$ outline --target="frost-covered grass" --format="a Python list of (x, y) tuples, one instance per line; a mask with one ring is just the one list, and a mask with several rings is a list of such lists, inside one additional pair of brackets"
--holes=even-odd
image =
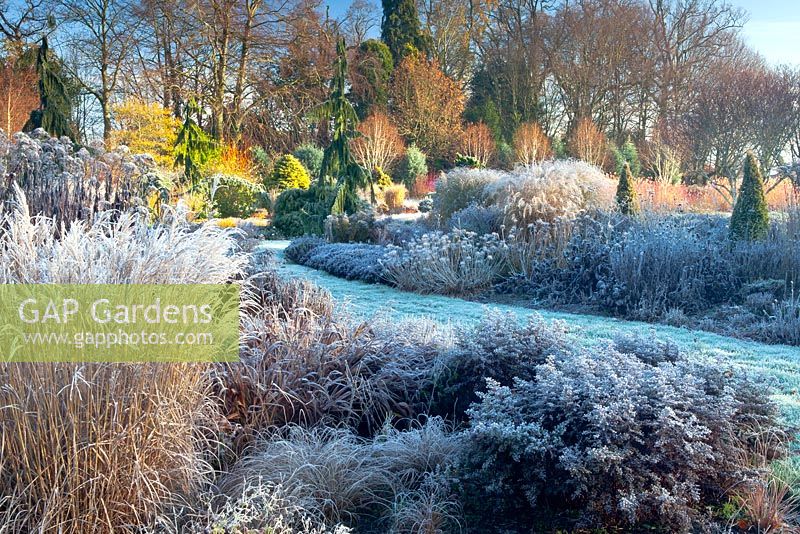
[[(776, 396), (789, 422), (797, 424), (800, 420), (800, 348), (781, 345), (770, 345), (727, 337), (711, 333), (667, 326), (597, 316), (556, 312), (504, 305), (492, 305), (491, 308), (513, 313), (522, 320), (534, 313), (539, 313), (546, 319), (558, 319), (566, 321), (570, 332), (578, 342), (590, 347), (599, 340), (604, 340), (619, 334), (637, 334), (671, 340), (690, 354), (729, 358), (746, 368), (753, 369), (776, 379), (780, 393)], [(387, 286), (345, 280), (310, 268), (280, 261), (278, 265), (279, 273), (289, 277), (306, 279), (329, 290), (339, 306), (346, 306), (349, 314), (355, 318), (364, 318), (379, 314), (399, 319), (424, 316), (446, 324), (473, 324), (479, 322), (489, 306), (457, 298), (434, 295), (422, 295), (404, 292)], [(273, 241), (265, 246), (280, 253), (287, 245), (289, 241)]]
[[(215, 406), (208, 394), (207, 365), (191, 363), (5, 363), (0, 366), (0, 532), (23, 532), (102, 533), (119, 532), (135, 524), (145, 529), (176, 506), (190, 505), (197, 492), (207, 483), (212, 472), (206, 453), (215, 423)], [(0, 283), (143, 284), (223, 283), (240, 276), (247, 258), (239, 252), (233, 234), (210, 224), (194, 229), (183, 222), (177, 213), (171, 222), (150, 227), (138, 214), (124, 213), (115, 220), (108, 211), (91, 223), (75, 223), (65, 232), (48, 218), (32, 217), (23, 196), (17, 196), (18, 205), (0, 220)]]

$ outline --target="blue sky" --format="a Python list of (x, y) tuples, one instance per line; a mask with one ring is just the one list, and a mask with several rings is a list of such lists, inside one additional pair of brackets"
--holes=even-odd
[[(744, 8), (749, 14), (749, 20), (743, 28), (743, 35), (746, 41), (772, 64), (788, 64), (800, 67), (800, 7), (797, 0), (727, 0), (731, 4)], [(331, 7), (331, 16), (338, 16), (346, 10), (351, 0), (330, 0), (326, 3)], [(376, 4), (380, 4), (380, 0), (373, 0)]]
[(744, 36), (748, 43), (766, 58), (772, 64), (789, 64), (800, 67), (800, 11), (796, 0), (731, 0), (732, 4), (742, 7), (749, 12), (750, 17), (743, 29)]

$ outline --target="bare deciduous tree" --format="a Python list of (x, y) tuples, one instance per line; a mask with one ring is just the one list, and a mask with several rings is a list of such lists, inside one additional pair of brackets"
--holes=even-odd
[(391, 122), (388, 116), (382, 113), (375, 113), (367, 118), (358, 125), (357, 130), (361, 135), (352, 141), (351, 148), (356, 161), (367, 171), (372, 172), (379, 168), (388, 173), (393, 165), (403, 153), (405, 149), (403, 141), (397, 129)]
[(514, 135), (513, 144), (516, 160), (523, 165), (529, 165), (547, 158), (551, 153), (551, 144), (549, 139), (539, 124), (535, 123), (523, 123), (517, 130)]

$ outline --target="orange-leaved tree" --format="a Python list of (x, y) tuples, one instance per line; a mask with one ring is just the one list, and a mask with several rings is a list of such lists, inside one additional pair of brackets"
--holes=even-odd
[(454, 142), (459, 139), (461, 130), (461, 119), (464, 108), (464, 95), (459, 85), (443, 73), (435, 60), (429, 60), (419, 53), (411, 53), (402, 60), (396, 71), (392, 91), (392, 113), (400, 132), (409, 142), (413, 142), (432, 159), (450, 159), (454, 148)]

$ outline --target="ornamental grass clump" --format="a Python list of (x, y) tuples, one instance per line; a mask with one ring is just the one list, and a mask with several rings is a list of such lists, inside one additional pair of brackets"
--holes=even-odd
[(509, 228), (514, 227), (523, 232), (529, 225), (540, 221), (551, 222), (560, 217), (568, 217), (573, 218), (590, 209), (609, 208), (612, 201), (613, 182), (598, 168), (581, 161), (547, 161), (517, 168), (513, 171), (505, 174), (485, 188), (491, 203), (504, 209), (504, 223)]
[(488, 199), (486, 187), (503, 177), (504, 173), (494, 170), (459, 167), (441, 176), (436, 183), (436, 190), (433, 200), (435, 213), (445, 222), (456, 212), (472, 204), (486, 205)]
[(439, 354), (437, 348), (420, 339), (398, 337), (376, 328), (369, 322), (353, 324), (347, 317), (335, 317), (331, 295), (307, 282), (277, 280), (275, 273), (266, 273), (253, 281), (243, 320), (243, 346), (241, 362), (221, 364), (215, 368), (213, 378), (214, 391), (222, 398), (222, 409), (228, 421), (240, 428), (240, 441), (234, 448), (239, 451), (260, 431), (292, 424), (311, 426), (327, 422), (351, 427), (367, 433), (376, 431), (389, 419), (414, 417), (422, 408), (423, 395), (431, 390), (431, 370)]
[[(133, 525), (152, 526), (174, 507), (192, 508), (195, 495), (208, 483), (210, 471), (206, 454), (216, 426), (216, 413), (208, 396), (207, 365), (187, 363), (83, 363), (0, 363), (0, 493), (0, 532), (112, 533), (131, 529)], [(239, 277), (247, 260), (237, 252), (232, 234), (210, 223), (194, 230), (182, 222), (181, 214), (174, 214), (171, 221), (149, 227), (146, 215), (102, 213), (93, 224), (75, 223), (61, 236), (54, 220), (32, 217), (23, 196), (18, 193), (16, 208), (4, 216), (0, 229), (0, 283), (143, 284), (225, 283)]]
[(480, 236), (472, 232), (457, 229), (447, 234), (431, 233), (409, 243), (403, 248), (391, 246), (385, 258), (381, 263), (384, 269), (384, 277), (391, 283), (401, 289), (425, 293), (453, 294), (458, 295), (472, 293), (486, 289), (499, 277), (506, 265), (506, 244), (495, 234)]
[[(278, 487), (284, 499), (297, 504), (312, 517), (329, 524), (344, 523), (355, 526), (366, 520), (390, 524), (406, 520), (406, 525), (437, 525), (445, 531), (457, 525), (458, 506), (452, 490), (443, 475), (454, 463), (462, 446), (461, 437), (449, 431), (441, 418), (429, 418), (423, 423), (413, 422), (409, 428), (401, 431), (386, 426), (374, 438), (362, 438), (345, 428), (322, 427), (308, 428), (291, 426), (280, 436), (262, 434), (244, 457), (218, 483), (223, 494), (236, 497), (249, 487), (259, 485)], [(382, 527), (373, 531), (387, 531)]]

